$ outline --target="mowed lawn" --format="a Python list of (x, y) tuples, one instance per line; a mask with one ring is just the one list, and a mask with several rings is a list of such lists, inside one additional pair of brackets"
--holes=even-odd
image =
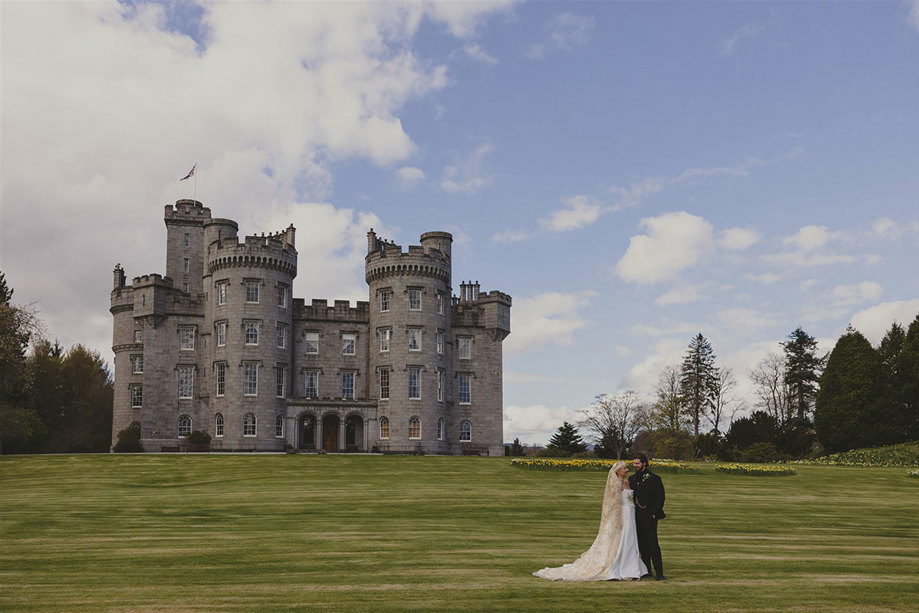
[(668, 518), (659, 525), (667, 581), (560, 584), (531, 577), (532, 570), (571, 561), (591, 544), (597, 527), (606, 472), (546, 472), (517, 469), (505, 458), (278, 455), (66, 456), (0, 457), (0, 610), (7, 611), (515, 611), (915, 611), (919, 602), (919, 480), (906, 477), (906, 470), (801, 466), (793, 477), (753, 477), (718, 474), (705, 465), (699, 475), (664, 474)]

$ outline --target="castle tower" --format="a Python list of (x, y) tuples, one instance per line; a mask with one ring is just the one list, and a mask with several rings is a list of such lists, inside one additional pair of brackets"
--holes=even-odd
[(377, 422), (371, 426), (370, 438), (379, 449), (393, 451), (422, 451), (428, 453), (445, 453), (449, 450), (446, 430), (451, 406), (450, 365), (452, 347), (449, 297), (451, 285), (451, 234), (444, 232), (430, 232), (421, 236), (421, 246), (410, 246), (406, 254), (399, 245), (381, 240), (372, 230), (368, 234), (368, 253), (365, 259), (365, 277), (369, 287), (370, 306), (368, 335), (370, 339), (368, 375), (371, 379), (370, 396), (378, 400)]
[(202, 203), (189, 199), (180, 199), (174, 205), (166, 205), (164, 219), (167, 229), (166, 276), (172, 278), (176, 288), (196, 296), (203, 291), (202, 285), (204, 241), (204, 224), (211, 219), (210, 209), (203, 207)]

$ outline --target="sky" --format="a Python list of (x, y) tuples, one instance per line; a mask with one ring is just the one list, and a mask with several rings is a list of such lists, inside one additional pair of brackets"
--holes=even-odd
[[(296, 226), (299, 261), (294, 297), (368, 300), (362, 267), (368, 229), (407, 248), (428, 230), (453, 233), (453, 287), (468, 279), (512, 295), (512, 332), (504, 344), (504, 439), (539, 444), (601, 394), (631, 390), (650, 398), (662, 368), (679, 363), (692, 337), (701, 332), (711, 343), (720, 367), (733, 369), (738, 416), (756, 408), (749, 372), (799, 325), (828, 351), (850, 323), (876, 344), (893, 321), (908, 325), (919, 309), (919, 1), (823, 2), (482, 2), (328, 3), (100, 2), (0, 2), (0, 267), (20, 304), (32, 304), (45, 322), (47, 336), (67, 346), (82, 342), (112, 362), (109, 296), (116, 262), (129, 277), (165, 271), (164, 205), (193, 196), (248, 235)], [(196, 181), (178, 182), (197, 163)]]

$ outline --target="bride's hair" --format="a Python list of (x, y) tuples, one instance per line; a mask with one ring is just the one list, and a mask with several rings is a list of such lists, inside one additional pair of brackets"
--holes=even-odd
[(619, 460), (613, 464), (611, 468), (611, 472), (615, 473), (621, 468), (626, 468), (627, 464), (623, 461)]

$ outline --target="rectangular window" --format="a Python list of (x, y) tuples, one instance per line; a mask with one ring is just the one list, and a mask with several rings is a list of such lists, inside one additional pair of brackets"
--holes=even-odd
[(378, 330), (379, 346), (379, 352), (388, 352), (390, 349), (390, 345), (392, 330), (389, 328), (383, 328)]
[(279, 398), (284, 398), (286, 389), (286, 367), (276, 367), (276, 396)]
[(189, 271), (189, 258), (183, 258), (183, 272), (188, 273)]
[(224, 305), (227, 303), (228, 283), (227, 281), (221, 281), (216, 284), (217, 296), (217, 305)]
[(194, 367), (178, 367), (178, 395), (180, 399), (189, 399), (193, 397)]
[(243, 392), (245, 396), (253, 396), (257, 395), (258, 383), (258, 363), (249, 362), (244, 363)]
[(287, 309), (289, 287), (285, 285), (278, 285), (278, 307)]
[(445, 336), (444, 331), (438, 330), (436, 334), (436, 350), (439, 355), (444, 355), (444, 344)]
[(458, 345), (458, 359), (471, 359), (472, 338), (468, 337), (460, 337), (457, 339)]
[(437, 395), (437, 400), (442, 403), (444, 399), (444, 370), (437, 370), (436, 373)]
[(409, 439), (421, 439), (421, 422), (419, 418), (414, 417), (409, 420)]
[(244, 336), (246, 345), (259, 345), (259, 334), (260, 322), (256, 321), (244, 321), (243, 325), (244, 325), (245, 332)]
[(467, 374), (458, 374), (458, 400), (460, 404), (471, 404), (471, 375)]
[(195, 328), (191, 327), (179, 327), (180, 343), (180, 350), (195, 350)]
[(355, 373), (351, 372), (345, 372), (341, 374), (342, 388), (342, 399), (354, 399), (354, 387)]
[(226, 376), (226, 363), (220, 362), (215, 364), (214, 368), (215, 370), (215, 396), (222, 396), (225, 394)]
[(141, 330), (134, 330), (134, 343), (142, 343), (143, 341), (143, 331)]
[(304, 391), (305, 398), (318, 398), (318, 383), (319, 371), (304, 371), (304, 378), (305, 384)]
[(304, 335), (304, 352), (307, 354), (319, 354), (319, 332), (306, 332)]
[(142, 408), (143, 404), (143, 390), (141, 385), (135, 385), (131, 387), (131, 408)]
[(437, 310), (438, 314), (443, 315), (445, 308), (445, 295), (439, 291), (436, 295), (437, 297)]
[(245, 280), (245, 299), (246, 303), (259, 303), (259, 290), (260, 282), (257, 280)]
[(355, 355), (356, 338), (356, 334), (352, 333), (343, 333), (341, 337), (342, 339), (342, 355)]
[(189, 285), (187, 282), (183, 282), (183, 292), (188, 293), (189, 289)]
[(409, 297), (409, 310), (422, 310), (422, 305), (421, 301), (422, 297), (422, 289), (411, 289), (411, 287), (408, 291)]
[(277, 326), (277, 348), (285, 349), (287, 345), (287, 333), (288, 329), (287, 325), (279, 323)]
[(421, 399), (421, 368), (417, 367), (408, 367), (408, 395), (409, 399)]
[(190, 245), (190, 234), (188, 233), (184, 233), (184, 247), (189, 247)]
[(223, 321), (215, 323), (216, 333), (216, 344), (219, 348), (226, 345), (226, 340), (227, 322)]
[(142, 355), (131, 355), (132, 371), (135, 374), (143, 374), (143, 367), (144, 363)]
[(390, 371), (384, 368), (379, 370), (379, 399), (384, 400), (389, 399), (390, 395)]
[(391, 290), (380, 290), (378, 293), (378, 300), (380, 308), (380, 312), (387, 312), (390, 310)]
[(422, 337), (422, 328), (407, 328), (408, 338), (408, 351), (421, 351)]

